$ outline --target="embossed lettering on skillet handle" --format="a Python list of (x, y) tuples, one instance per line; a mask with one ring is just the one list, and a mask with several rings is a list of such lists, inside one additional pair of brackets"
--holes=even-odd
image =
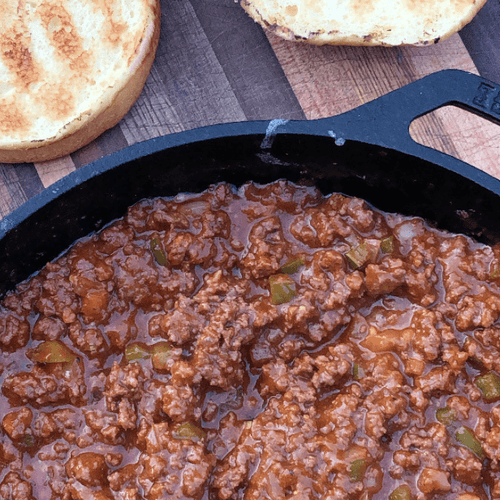
[(493, 84), (489, 82), (481, 82), (477, 88), (476, 92), (473, 99), (474, 104), (500, 118), (500, 89), (498, 85)]

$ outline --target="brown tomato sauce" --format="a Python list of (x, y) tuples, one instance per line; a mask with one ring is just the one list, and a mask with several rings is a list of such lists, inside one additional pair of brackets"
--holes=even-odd
[(0, 411), (0, 498), (7, 500), (134, 500), (147, 499), (243, 500), (432, 499), (471, 500), (500, 498), (500, 319), (500, 248), (483, 246), (465, 237), (434, 230), (420, 219), (381, 213), (363, 201), (336, 194), (324, 197), (316, 190), (281, 181), (265, 186), (248, 184), (239, 189), (221, 183), (200, 194), (144, 201), (130, 208), (126, 216), (80, 242), (4, 298), (0, 307)]

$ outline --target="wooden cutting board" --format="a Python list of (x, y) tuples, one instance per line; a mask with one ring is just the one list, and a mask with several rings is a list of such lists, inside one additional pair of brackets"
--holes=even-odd
[[(406, 47), (397, 48), (312, 46), (284, 41), (261, 30), (233, 0), (162, 0), (162, 33), (155, 63), (142, 95), (121, 123), (86, 147), (64, 158), (39, 164), (0, 165), (0, 217), (3, 217), (30, 198), (73, 171), (103, 156), (140, 141), (161, 135), (218, 123), (276, 118), (311, 119), (335, 115), (347, 111), (415, 80), (441, 69), (455, 68), (477, 73), (477, 68), (458, 34), (436, 45), (422, 48)], [(460, 158), (500, 178), (500, 127), (457, 108), (449, 107), (437, 111), (417, 120), (411, 127), (413, 137), (420, 142)]]

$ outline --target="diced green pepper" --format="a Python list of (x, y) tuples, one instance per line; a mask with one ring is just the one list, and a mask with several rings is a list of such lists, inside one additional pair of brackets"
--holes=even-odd
[(290, 301), (297, 295), (295, 282), (286, 274), (277, 274), (269, 277), (270, 290), (272, 303), (276, 305), (286, 303)]
[(446, 426), (450, 425), (455, 421), (457, 420), (457, 415), (455, 410), (447, 406), (442, 408), (437, 409), (436, 414), (436, 419), (441, 423)]
[(375, 262), (377, 258), (380, 248), (381, 244), (380, 240), (372, 239), (367, 239), (355, 247), (352, 248), (345, 254), (350, 265), (354, 270), (359, 268), (363, 266), (369, 262)]
[(206, 435), (204, 431), (193, 424), (189, 422), (184, 423), (180, 424), (173, 430), (172, 435), (173, 439), (186, 440), (190, 440), (195, 442), (199, 442), (205, 439)]
[(145, 359), (149, 359), (151, 356), (150, 348), (142, 343), (135, 342), (130, 344), (126, 347), (125, 352), (126, 359), (129, 363), (132, 362)]
[(358, 459), (351, 462), (349, 468), (349, 475), (351, 482), (358, 482), (362, 480), (366, 471), (367, 467), (366, 459), (362, 458), (363, 459)]
[(491, 402), (500, 399), (500, 377), (494, 371), (490, 371), (484, 375), (477, 377), (475, 383), (482, 393), (483, 397), (487, 402)]
[(58, 340), (51, 340), (49, 341), (44, 341), (32, 350), (29, 355), (30, 359), (38, 363), (71, 363), (77, 358), (64, 343)]
[(357, 269), (361, 267), (368, 262), (370, 253), (370, 249), (366, 243), (362, 243), (357, 246), (352, 248), (345, 254), (350, 265), (353, 269)]
[(28, 448), (30, 448), (34, 446), (35, 442), (33, 435), (29, 434), (25, 434), (22, 440), (24, 446), (25, 446)]
[(168, 260), (164, 251), (161, 247), (161, 246), (160, 242), (158, 238), (153, 238), (150, 244), (151, 250), (154, 256), (157, 263), (163, 266), (165, 266), (168, 264)]
[(288, 274), (292, 274), (296, 273), (299, 269), (299, 268), (305, 264), (305, 260), (302, 256), (298, 258), (289, 260), (289, 261), (284, 264), (281, 268), (282, 273)]
[(357, 363), (356, 362), (353, 366), (353, 378), (358, 381), (364, 378), (365, 376), (365, 372), (363, 368)]
[(389, 500), (411, 500), (412, 496), (411, 494), (411, 490), (409, 486), (405, 484), (403, 484), (396, 488), (389, 496)]
[(157, 343), (152, 346), (152, 364), (154, 369), (160, 371), (167, 370), (168, 366), (168, 362), (171, 356), (171, 352), (172, 350), (170, 345), (167, 341), (163, 341)]
[(393, 252), (394, 250), (394, 240), (393, 236), (388, 236), (390, 237), (382, 238), (380, 248), (383, 253), (388, 254)]
[(482, 446), (480, 442), (476, 437), (471, 429), (467, 427), (461, 426), (456, 431), (455, 436), (458, 442), (468, 449), (481, 459), (484, 459), (484, 452)]
[(491, 265), (490, 269), (490, 273), (489, 278), (492, 279), (496, 279), (500, 277), (500, 263), (498, 262), (493, 262)]

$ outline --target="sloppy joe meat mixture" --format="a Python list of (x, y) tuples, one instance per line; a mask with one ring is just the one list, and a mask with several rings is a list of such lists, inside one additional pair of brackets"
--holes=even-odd
[(148, 200), (131, 207), (125, 217), (81, 241), (3, 299), (0, 310), (1, 375), (0, 498), (7, 500), (157, 500), (161, 499), (240, 500), (500, 499), (500, 248), (484, 246), (465, 237), (433, 229), (420, 219), (382, 213), (361, 200), (337, 194), (324, 197), (315, 189), (280, 181), (267, 185), (247, 184), (238, 189), (222, 183), (200, 194)]

